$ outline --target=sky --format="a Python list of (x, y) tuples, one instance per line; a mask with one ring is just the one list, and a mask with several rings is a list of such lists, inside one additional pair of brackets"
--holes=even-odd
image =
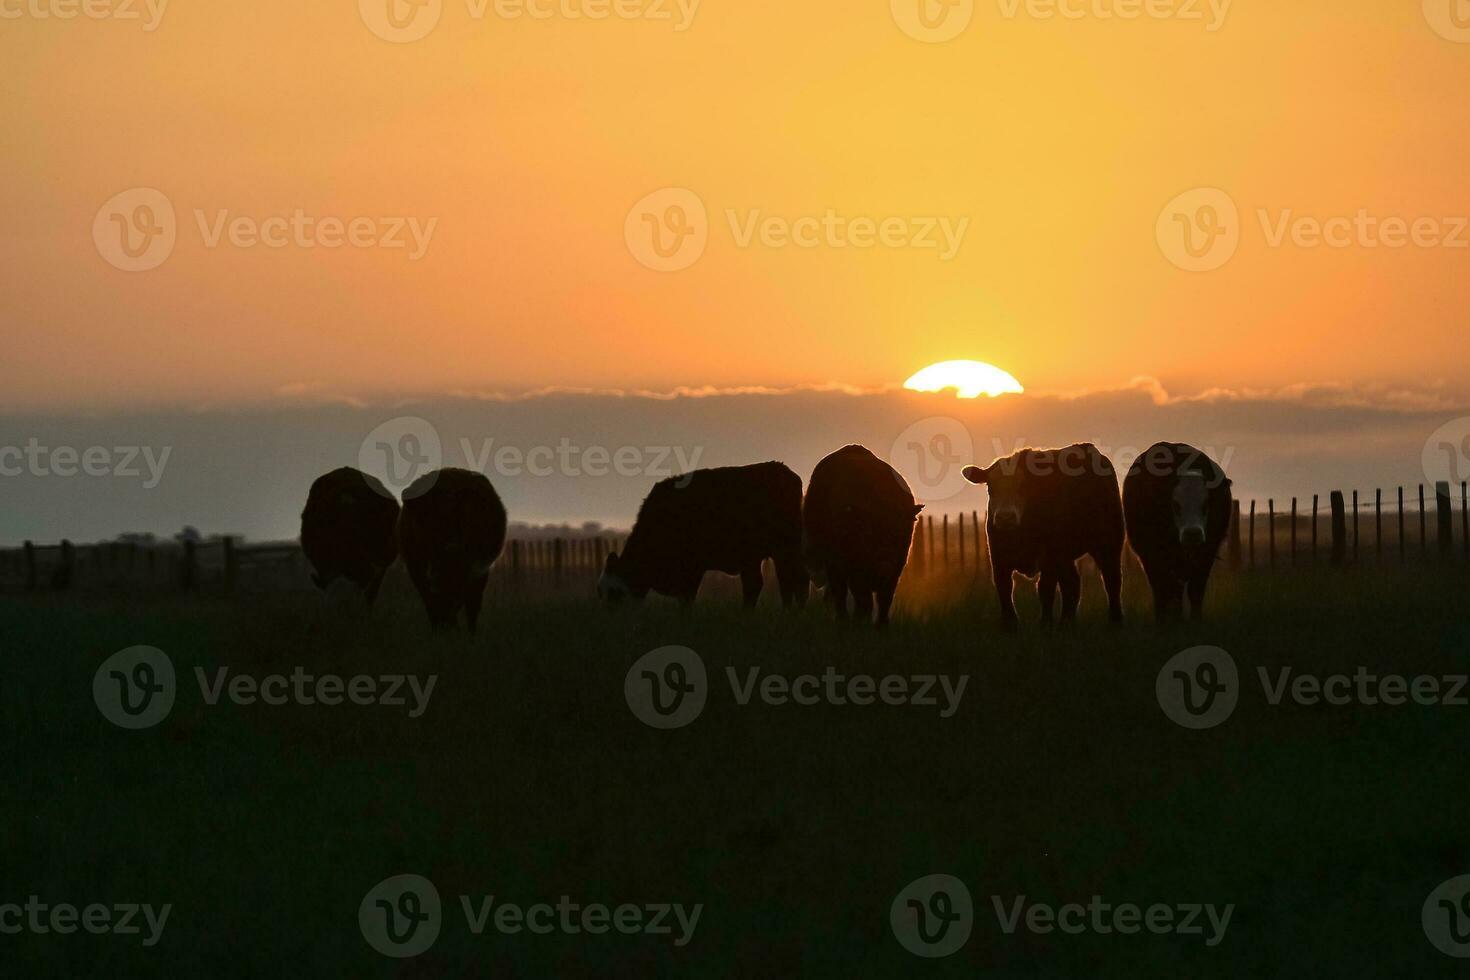
[[(0, 102), (3, 236), (0, 240), (0, 449), (60, 440), (69, 446), (170, 444), (202, 470), (196, 490), (165, 512), (66, 512), (71, 493), (28, 475), (6, 480), (52, 515), (22, 514), (4, 534), (112, 532), (198, 520), (259, 535), (288, 531), (281, 500), (264, 516), (220, 506), (205, 471), (235, 442), (297, 455), (258, 463), (294, 476), (269, 494), (293, 499), (316, 461), (355, 456), (364, 433), (408, 407), (478, 433), (527, 422), (513, 437), (536, 446), (595, 428), (610, 447), (645, 443), (669, 425), (720, 459), (788, 457), (808, 464), (845, 440), (881, 445), (918, 418), (958, 416), (984, 444), (1000, 403), (914, 411), (890, 390), (928, 363), (969, 357), (1009, 370), (1029, 392), (1010, 404), (1073, 413), (1051, 428), (1020, 421), (1005, 431), (1037, 441), (1177, 439), (1160, 404), (1190, 404), (1189, 437), (1223, 446), (1242, 431), (1228, 409), (1252, 406), (1262, 439), (1297, 439), (1300, 485), (1339, 476), (1302, 396), (1347, 402), (1388, 422), (1357, 478), (1409, 479), (1427, 437), (1467, 414), (1470, 229), (1470, 4), (1463, 0), (844, 0), (453, 0), (222, 4), (129, 0), (0, 0), (0, 52), (11, 96)], [(537, 517), (626, 517), (637, 480), (596, 501), (525, 492), (523, 509)], [(1088, 413), (1110, 391), (1143, 398), (1138, 417), (1110, 428)], [(866, 432), (843, 425), (844, 405), (876, 406)], [(1295, 488), (1266, 466), (1251, 481), (1266, 492)], [(656, 397), (679, 391), (724, 392), (714, 400)]]

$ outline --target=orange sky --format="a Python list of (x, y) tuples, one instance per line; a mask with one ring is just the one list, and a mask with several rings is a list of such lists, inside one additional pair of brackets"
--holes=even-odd
[[(619, 0), (630, 9), (668, 10), (675, 20), (504, 17), (449, 0), (425, 39), (396, 45), (375, 35), (353, 2), (169, 3), (151, 32), (140, 21), (39, 18), (59, 0), (0, 0), (0, 59), (5, 66), (0, 318), (11, 341), (0, 361), (0, 403), (11, 409), (271, 400), (283, 389), (361, 395), (467, 389), (897, 382), (930, 361), (972, 357), (1000, 364), (1034, 391), (1111, 386), (1146, 373), (1177, 391), (1314, 382), (1457, 382), (1465, 374), (1470, 247), (1272, 247), (1258, 214), (1432, 219), (1445, 236), (1470, 212), (1470, 46), (1437, 34), (1419, 0), (1234, 2), (1213, 32), (1209, 2), (1188, 0), (1206, 20), (1102, 18), (1131, 0), (1067, 0), (1083, 17), (1040, 19), (1004, 0), (979, 0), (969, 27), (948, 43), (924, 43), (901, 31), (887, 1), (703, 0), (682, 32), (675, 0)], [(434, 231), (421, 258), (390, 248), (209, 245), (199, 219), (289, 217), (298, 210), (314, 218), (411, 218)], [(738, 240), (752, 212), (792, 219), (831, 212), (844, 218), (969, 221), (958, 249), (777, 247)], [(665, 186), (692, 189), (708, 211), (707, 249), (689, 269), (658, 273), (639, 263), (624, 238), (633, 204)], [(108, 263), (93, 236), (93, 220), (113, 195), (138, 186), (160, 190), (176, 212), (176, 245), (158, 268), (129, 274)], [(1172, 263), (1155, 230), (1170, 199), (1196, 187), (1223, 189), (1239, 210), (1239, 251), (1218, 270), (1190, 273)], [(538, 0), (554, 11), (584, 0)]]

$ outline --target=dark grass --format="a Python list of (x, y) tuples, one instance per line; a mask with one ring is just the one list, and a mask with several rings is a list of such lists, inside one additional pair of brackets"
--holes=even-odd
[[(1208, 625), (1155, 628), (1134, 580), (1125, 629), (1107, 628), (1091, 581), (1083, 621), (1071, 630), (1000, 635), (994, 596), (974, 582), (910, 591), (890, 634), (837, 626), (818, 608), (787, 615), (767, 604), (750, 616), (719, 596), (687, 615), (660, 603), (614, 615), (581, 598), (493, 604), (481, 638), (431, 637), (400, 582), (368, 622), (354, 622), (309, 594), (222, 599), (41, 597), (0, 599), (5, 641), (0, 700), (6, 749), (0, 901), (173, 903), (163, 942), (144, 950), (138, 937), (0, 936), (5, 976), (965, 976), (1028, 977), (1457, 976), (1465, 966), (1430, 947), (1420, 927), (1420, 905), (1440, 881), (1470, 871), (1465, 708), (1268, 706), (1254, 675), (1257, 664), (1313, 672), (1466, 673), (1465, 577), (1431, 572), (1318, 572), (1221, 578)], [(412, 721), (401, 708), (203, 706), (192, 668), (439, 675), (429, 713)], [(461, 893), (516, 902), (704, 903), (694, 942), (679, 950), (669, 937), (470, 935), (458, 907)], [(960, 712), (946, 720), (933, 708), (736, 705), (723, 669), (970, 675)], [(1201, 937), (1001, 933), (991, 895), (1061, 904), (1099, 894), (1113, 902), (1235, 904), (1226, 940), (1211, 950)], [(91, 702), (92, 672), (109, 653), (137, 643), (164, 648), (180, 672), (179, 702), (158, 729), (126, 733), (105, 722)], [(1222, 728), (1197, 733), (1174, 726), (1155, 703), (1155, 674), (1170, 656), (1202, 642), (1230, 650), (1246, 682), (1239, 709)], [(368, 948), (357, 928), (357, 904), (380, 879), (409, 871), (430, 877), (446, 903), (445, 926), (434, 949), (411, 961), (391, 961)], [(639, 724), (623, 700), (624, 674), (641, 654), (668, 643), (692, 646), (707, 662), (713, 686), (706, 711), (690, 728), (662, 733)], [(888, 904), (908, 881), (934, 872), (958, 875), (976, 897), (975, 931), (961, 952), (939, 962), (913, 958), (890, 934)]]

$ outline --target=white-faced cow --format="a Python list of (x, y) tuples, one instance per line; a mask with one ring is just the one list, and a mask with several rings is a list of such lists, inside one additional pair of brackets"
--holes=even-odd
[(320, 477), (312, 484), (302, 516), (300, 537), (303, 554), (313, 569), (312, 581), (325, 592), (339, 579), (349, 582), (362, 592), (370, 606), (375, 600), (385, 573), (398, 555), (396, 528), (400, 510), (398, 502), (377, 478), (344, 466)]
[(686, 606), (694, 601), (706, 571), (740, 576), (745, 606), (754, 607), (763, 587), (763, 561), (773, 559), (783, 603), (804, 602), (810, 586), (801, 559), (802, 521), (802, 484), (800, 478), (782, 463), (770, 462), (756, 465), (698, 470), (658, 482), (644, 501), (621, 555), (609, 554), (598, 588), (599, 596), (613, 604), (630, 598), (641, 600), (651, 591), (676, 598)]
[(1052, 623), (1052, 605), (1058, 585), (1062, 594), (1061, 620), (1065, 623), (1075, 619), (1080, 597), (1080, 575), (1075, 563), (1083, 556), (1091, 556), (1100, 573), (1108, 597), (1110, 621), (1121, 622), (1121, 560), (1124, 538), (1124, 523), (1116, 473), (1109, 459), (1090, 443), (1049, 450), (1025, 449), (982, 468), (970, 465), (963, 472), (969, 482), (986, 485), (989, 492), (987, 526), (992, 570), (1005, 628), (1014, 628), (1017, 622), (1013, 594), (1013, 575), (1038, 576), (1042, 623)]
[(471, 633), (475, 632), (491, 567), (505, 546), (508, 514), (488, 479), (480, 473), (450, 468), (429, 473), (416, 480), (404, 493), (404, 504), (399, 523), (399, 539), (407, 570), (426, 607), (432, 629), (439, 630), (455, 626), (462, 609)]
[(1231, 483), (1220, 466), (1201, 451), (1181, 443), (1158, 443), (1135, 461), (1124, 480), (1123, 497), (1129, 543), (1142, 565), (1153, 592), (1156, 618), (1162, 622), (1177, 618), (1183, 612), (1183, 595), (1188, 592), (1192, 619), (1202, 619), (1206, 587), (1231, 520), (1232, 502)]
[(906, 481), (895, 469), (861, 445), (850, 445), (824, 458), (813, 471), (804, 502), (805, 560), (815, 582), (822, 587), (841, 620), (846, 618), (849, 591), (858, 615), (871, 622), (876, 601), (876, 626), (886, 627), (896, 588), (907, 561), (916, 521), (924, 505), (917, 504)]

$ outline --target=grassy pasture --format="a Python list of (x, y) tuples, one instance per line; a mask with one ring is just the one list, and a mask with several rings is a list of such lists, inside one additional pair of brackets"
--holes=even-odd
[[(138, 937), (0, 935), (5, 976), (968, 976), (1025, 977), (1458, 976), (1465, 967), (1433, 949), (1420, 929), (1420, 905), (1438, 883), (1470, 871), (1465, 708), (1268, 705), (1255, 668), (1444, 675), (1469, 671), (1463, 575), (1417, 569), (1220, 576), (1212, 593), (1212, 622), (1161, 629), (1151, 623), (1138, 575), (1128, 582), (1128, 626), (1108, 629), (1095, 576), (1087, 576), (1082, 622), (1070, 630), (1002, 635), (989, 585), (958, 579), (907, 590), (889, 634), (834, 624), (821, 606), (783, 614), (770, 594), (747, 616), (723, 587), (688, 614), (660, 602), (614, 614), (573, 596), (493, 601), (480, 637), (429, 636), (415, 600), (398, 580), (369, 620), (354, 619), (310, 594), (210, 597), (61, 595), (1, 598), (0, 725), (9, 761), (0, 788), (0, 901), (173, 903), (163, 941), (146, 950)], [(193, 670), (438, 675), (428, 712), (411, 720), (405, 707), (205, 705)], [(515, 902), (703, 903), (693, 942), (678, 949), (669, 936), (470, 934), (458, 895)], [(1003, 933), (991, 899), (1086, 903), (1096, 893), (1109, 902), (1235, 904), (1225, 941), (1208, 949), (1202, 936)], [(785, 674), (968, 675), (964, 699), (953, 718), (927, 707), (737, 704), (724, 675), (756, 666)], [(92, 704), (92, 675), (105, 656), (138, 643), (166, 650), (179, 673), (179, 700), (161, 726), (131, 733), (110, 725)], [(888, 905), (908, 882), (933, 872), (959, 876), (975, 896), (975, 927), (966, 947), (942, 961), (914, 958), (891, 935)], [(1244, 687), (1236, 713), (1220, 728), (1189, 732), (1167, 719), (1155, 699), (1155, 675), (1174, 653), (1204, 642), (1230, 651)], [(645, 652), (672, 643), (696, 649), (708, 667), (711, 690), (705, 712), (688, 728), (659, 732), (637, 721), (622, 696), (626, 671)], [(357, 927), (358, 902), (381, 879), (410, 871), (430, 878), (445, 902), (445, 924), (432, 950), (396, 961), (371, 950)]]

